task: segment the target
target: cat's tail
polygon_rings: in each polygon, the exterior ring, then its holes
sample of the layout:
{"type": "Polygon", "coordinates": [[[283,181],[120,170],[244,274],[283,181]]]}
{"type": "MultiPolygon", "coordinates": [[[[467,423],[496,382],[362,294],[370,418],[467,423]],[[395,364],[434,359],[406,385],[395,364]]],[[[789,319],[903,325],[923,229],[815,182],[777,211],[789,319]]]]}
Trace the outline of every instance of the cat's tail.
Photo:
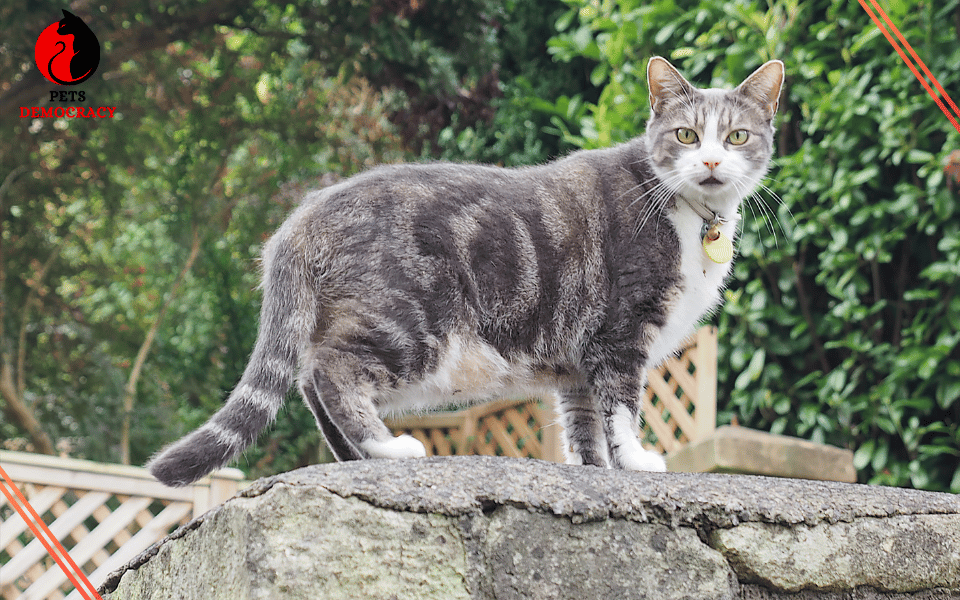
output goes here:
{"type": "Polygon", "coordinates": [[[294,251],[275,236],[264,249],[264,282],[259,334],[251,357],[240,380],[223,407],[198,429],[163,449],[150,460],[147,467],[158,480],[167,485],[177,487],[191,484],[214,470],[222,467],[255,441],[260,431],[273,421],[293,380],[300,352],[313,328],[316,311],[313,295],[304,288],[308,280],[294,251]]]}

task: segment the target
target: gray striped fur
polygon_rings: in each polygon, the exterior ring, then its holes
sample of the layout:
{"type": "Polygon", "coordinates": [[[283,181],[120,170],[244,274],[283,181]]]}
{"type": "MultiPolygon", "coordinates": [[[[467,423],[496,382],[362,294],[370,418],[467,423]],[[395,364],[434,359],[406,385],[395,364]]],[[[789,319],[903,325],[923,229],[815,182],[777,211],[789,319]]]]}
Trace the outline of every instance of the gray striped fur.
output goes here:
{"type": "Polygon", "coordinates": [[[662,458],[641,448],[636,436],[646,369],[668,357],[718,301],[731,265],[710,264],[699,247],[704,211],[720,214],[725,234],[735,237],[739,205],[765,175],[772,152],[772,123],[783,74],[779,60],[765,64],[735,90],[697,90],[663,59],[653,58],[648,66],[652,112],[646,135],[613,148],[579,152],[547,165],[518,169],[439,163],[380,167],[308,196],[265,246],[260,333],[249,364],[223,408],[202,427],[158,453],[148,467],[166,485],[185,485],[230,462],[273,420],[294,377],[337,459],[423,456],[423,445],[409,436],[393,437],[380,418],[386,411],[421,410],[521,394],[547,396],[558,404],[570,462],[620,468],[663,470],[662,458]],[[730,130],[748,130],[750,137],[741,147],[723,142],[730,130]],[[677,128],[691,128],[700,136],[698,145],[678,142],[677,128]],[[712,173],[723,185],[702,184],[712,173]]]}

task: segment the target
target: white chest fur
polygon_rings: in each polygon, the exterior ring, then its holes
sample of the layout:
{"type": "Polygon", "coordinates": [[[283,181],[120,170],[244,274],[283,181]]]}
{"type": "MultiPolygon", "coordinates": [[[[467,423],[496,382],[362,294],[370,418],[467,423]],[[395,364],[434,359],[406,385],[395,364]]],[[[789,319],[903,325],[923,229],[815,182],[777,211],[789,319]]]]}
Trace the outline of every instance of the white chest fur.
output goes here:
{"type": "MultiPolygon", "coordinates": [[[[718,306],[721,300],[724,283],[732,268],[732,262],[717,264],[708,258],[702,246],[702,233],[704,222],[686,203],[680,202],[674,212],[668,216],[680,240],[680,263],[681,283],[680,292],[669,304],[667,320],[650,352],[650,366],[655,366],[676,352],[683,341],[694,332],[700,320],[718,306]]],[[[720,224],[721,231],[734,241],[739,215],[720,224]]]]}

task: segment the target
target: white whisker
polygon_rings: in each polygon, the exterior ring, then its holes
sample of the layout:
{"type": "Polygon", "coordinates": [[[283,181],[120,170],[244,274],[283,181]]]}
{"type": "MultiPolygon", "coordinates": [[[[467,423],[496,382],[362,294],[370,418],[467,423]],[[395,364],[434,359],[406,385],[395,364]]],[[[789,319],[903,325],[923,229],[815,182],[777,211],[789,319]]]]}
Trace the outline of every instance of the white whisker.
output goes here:
{"type": "Polygon", "coordinates": [[[651,196],[643,208],[638,216],[638,223],[635,229],[634,237],[644,228],[651,217],[655,214],[657,215],[657,230],[659,231],[660,217],[667,203],[677,192],[683,180],[682,174],[673,173],[665,181],[661,181],[631,202],[630,207],[649,195],[651,196]]]}
{"type": "Polygon", "coordinates": [[[776,201],[777,205],[785,208],[793,224],[796,225],[796,221],[794,216],[788,207],[779,196],[768,187],[761,182],[758,185],[759,191],[755,191],[753,195],[757,202],[762,204],[779,226],[785,237],[788,237],[785,229],[780,221],[777,211],[773,209],[763,196],[758,192],[761,191],[765,192],[776,201]]]}

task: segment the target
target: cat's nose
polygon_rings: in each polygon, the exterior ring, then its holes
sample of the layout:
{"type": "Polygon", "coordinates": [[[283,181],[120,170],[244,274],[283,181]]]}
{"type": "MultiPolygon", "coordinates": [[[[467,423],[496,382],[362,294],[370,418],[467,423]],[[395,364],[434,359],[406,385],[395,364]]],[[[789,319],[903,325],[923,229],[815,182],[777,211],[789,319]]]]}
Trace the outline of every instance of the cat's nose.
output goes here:
{"type": "Polygon", "coordinates": [[[717,160],[715,161],[703,161],[703,164],[709,169],[712,171],[717,167],[718,167],[721,161],[717,160]]]}

